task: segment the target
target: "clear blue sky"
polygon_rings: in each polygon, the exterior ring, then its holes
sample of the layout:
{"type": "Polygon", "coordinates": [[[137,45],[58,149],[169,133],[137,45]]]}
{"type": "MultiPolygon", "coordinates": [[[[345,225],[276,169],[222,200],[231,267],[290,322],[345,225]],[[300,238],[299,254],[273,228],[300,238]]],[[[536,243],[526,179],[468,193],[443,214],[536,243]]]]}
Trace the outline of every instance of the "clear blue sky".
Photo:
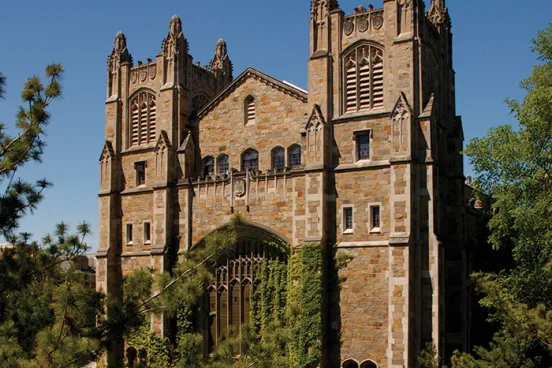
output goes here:
{"type": "MultiPolygon", "coordinates": [[[[24,179],[33,180],[45,177],[54,182],[54,187],[45,193],[45,199],[33,216],[26,216],[20,230],[33,233],[37,238],[53,230],[55,224],[63,220],[73,227],[84,219],[93,225],[94,233],[87,243],[95,249],[97,241],[99,165],[98,161],[104,138],[104,103],[106,96],[106,60],[111,51],[115,34],[121,29],[126,35],[129,49],[135,61],[153,58],[160,50],[161,41],[167,34],[170,17],[174,14],[181,16],[185,36],[189,41],[190,53],[204,64],[208,63],[214,52],[216,41],[222,37],[227,41],[236,76],[249,65],[280,79],[284,79],[305,88],[307,84],[307,69],[310,0],[269,0],[154,1],[77,1],[73,0],[19,1],[4,1],[0,15],[0,69],[8,78],[8,95],[6,101],[0,101],[0,121],[12,126],[21,87],[29,75],[42,73],[44,66],[53,62],[62,63],[66,71],[64,82],[64,99],[57,102],[51,110],[53,117],[48,129],[47,146],[43,164],[29,164],[20,173],[24,179]]],[[[515,122],[503,101],[505,97],[519,98],[524,97],[518,83],[528,75],[536,59],[530,50],[530,41],[538,30],[547,27],[552,20],[552,0],[515,1],[511,0],[448,0],[454,35],[454,58],[457,87],[457,111],[463,118],[466,141],[484,134],[491,126],[515,122]]],[[[339,0],[341,7],[348,15],[361,0],[339,0]]],[[[374,7],[381,8],[382,0],[375,0],[374,7]]]]}

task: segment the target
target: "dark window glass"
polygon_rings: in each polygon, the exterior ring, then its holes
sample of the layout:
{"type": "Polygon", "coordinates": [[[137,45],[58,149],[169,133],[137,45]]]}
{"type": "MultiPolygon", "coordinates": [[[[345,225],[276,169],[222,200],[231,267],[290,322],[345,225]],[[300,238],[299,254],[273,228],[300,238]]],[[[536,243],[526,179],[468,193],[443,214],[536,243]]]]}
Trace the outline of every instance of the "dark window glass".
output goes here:
{"type": "Polygon", "coordinates": [[[378,206],[374,206],[376,207],[372,207],[372,228],[379,228],[380,226],[380,207],[378,206]]]}
{"type": "Polygon", "coordinates": [[[242,169],[245,170],[249,169],[254,170],[258,170],[258,152],[254,150],[249,150],[243,154],[242,159],[242,169]]]}
{"type": "Polygon", "coordinates": [[[150,223],[144,223],[144,241],[147,242],[151,241],[151,228],[150,223]]]}
{"type": "Polygon", "coordinates": [[[217,161],[218,169],[218,174],[221,175],[228,173],[229,169],[229,159],[227,155],[223,155],[219,157],[217,161]]]}
{"type": "Polygon", "coordinates": [[[353,228],[353,209],[351,208],[345,208],[344,211],[344,216],[345,230],[352,230],[353,228]]]}
{"type": "Polygon", "coordinates": [[[204,158],[204,176],[209,176],[214,174],[214,160],[211,156],[204,158]]]}
{"type": "Polygon", "coordinates": [[[283,148],[280,147],[276,148],[272,151],[272,168],[276,170],[283,170],[285,166],[285,152],[283,148]]]}
{"type": "Polygon", "coordinates": [[[370,139],[369,134],[362,134],[356,136],[357,146],[358,160],[367,159],[371,158],[370,157],[370,139]]]}
{"type": "Polygon", "coordinates": [[[129,243],[133,241],[133,228],[132,224],[127,224],[126,227],[126,233],[127,243],[129,243]]]}
{"type": "Polygon", "coordinates": [[[348,360],[344,362],[342,366],[344,367],[342,368],[357,368],[359,367],[358,363],[352,360],[348,360]]]}
{"type": "Polygon", "coordinates": [[[289,149],[289,165],[292,167],[296,167],[301,165],[301,147],[297,145],[293,146],[289,149]]]}
{"type": "Polygon", "coordinates": [[[137,162],[136,164],[135,162],[136,178],[137,186],[144,185],[145,185],[146,179],[146,175],[145,166],[146,166],[145,162],[137,162]]]}

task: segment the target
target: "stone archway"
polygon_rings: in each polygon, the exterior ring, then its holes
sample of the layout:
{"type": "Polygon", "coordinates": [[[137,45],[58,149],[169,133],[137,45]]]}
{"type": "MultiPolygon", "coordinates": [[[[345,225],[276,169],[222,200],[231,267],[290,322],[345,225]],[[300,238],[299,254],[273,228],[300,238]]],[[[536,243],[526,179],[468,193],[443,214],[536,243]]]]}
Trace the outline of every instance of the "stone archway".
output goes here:
{"type": "MultiPolygon", "coordinates": [[[[219,340],[227,335],[230,330],[238,331],[248,322],[252,308],[252,296],[259,281],[258,273],[262,265],[269,260],[277,260],[287,263],[288,251],[287,245],[283,239],[271,231],[256,225],[248,224],[243,224],[235,227],[237,234],[237,241],[234,249],[220,256],[214,264],[213,269],[214,279],[208,287],[204,306],[206,310],[203,328],[207,351],[212,351],[219,340]]],[[[224,226],[216,231],[224,230],[224,226]]],[[[200,241],[196,246],[202,246],[200,241]]]]}

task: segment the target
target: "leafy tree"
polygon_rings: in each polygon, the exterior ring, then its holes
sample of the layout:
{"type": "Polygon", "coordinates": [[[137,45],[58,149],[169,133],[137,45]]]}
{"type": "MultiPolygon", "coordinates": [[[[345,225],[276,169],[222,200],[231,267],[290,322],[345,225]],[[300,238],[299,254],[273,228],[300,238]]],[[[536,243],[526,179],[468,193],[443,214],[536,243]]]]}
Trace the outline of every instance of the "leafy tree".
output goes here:
{"type": "Polygon", "coordinates": [[[506,100],[519,123],[518,127],[504,126],[493,128],[482,138],[471,140],[466,151],[477,175],[476,182],[480,189],[492,198],[492,217],[489,224],[491,245],[496,249],[506,249],[511,252],[515,266],[497,273],[472,275],[478,291],[483,294],[482,304],[491,310],[491,319],[500,329],[488,348],[476,347],[474,356],[456,354],[452,362],[453,367],[548,367],[552,362],[552,167],[552,25],[547,29],[539,32],[533,43],[533,51],[537,52],[541,63],[533,68],[532,74],[520,84],[528,92],[522,101],[506,100]]]}

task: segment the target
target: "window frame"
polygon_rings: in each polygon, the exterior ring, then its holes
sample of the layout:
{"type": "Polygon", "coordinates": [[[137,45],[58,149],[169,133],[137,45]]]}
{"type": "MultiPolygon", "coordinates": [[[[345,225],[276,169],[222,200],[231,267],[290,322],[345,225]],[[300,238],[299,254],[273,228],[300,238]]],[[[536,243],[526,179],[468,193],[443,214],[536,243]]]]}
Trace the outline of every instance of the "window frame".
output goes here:
{"type": "Polygon", "coordinates": [[[245,97],[244,102],[244,126],[252,125],[256,124],[257,118],[257,100],[255,96],[251,94],[250,94],[245,97]],[[253,111],[253,115],[254,113],[253,119],[249,119],[250,113],[249,115],[249,110],[250,102],[252,101],[254,106],[253,111]]]}
{"type": "Polygon", "coordinates": [[[271,167],[273,171],[277,172],[281,172],[285,170],[286,164],[286,151],[284,147],[280,146],[275,146],[271,151],[271,167]],[[282,156],[277,158],[281,158],[281,167],[276,167],[275,161],[276,157],[276,152],[280,152],[282,156]]]}
{"type": "Polygon", "coordinates": [[[347,204],[349,205],[343,205],[341,210],[342,216],[342,233],[345,234],[354,234],[355,223],[354,216],[354,207],[355,206],[347,204]],[[347,212],[350,211],[351,217],[351,228],[347,227],[347,212]]]}
{"type": "Polygon", "coordinates": [[[146,173],[147,165],[147,161],[135,161],[134,164],[136,184],[136,188],[137,187],[145,186],[147,182],[147,177],[146,173]]]}
{"type": "Polygon", "coordinates": [[[292,168],[297,168],[301,166],[302,164],[302,149],[301,145],[297,144],[292,144],[292,145],[288,147],[287,160],[288,158],[288,166],[292,168]],[[294,148],[295,149],[297,149],[299,154],[299,162],[298,164],[294,164],[292,158],[294,148]]]}
{"type": "Polygon", "coordinates": [[[214,157],[210,155],[203,157],[202,162],[202,175],[203,177],[207,177],[215,175],[216,166],[214,157]],[[208,160],[211,160],[211,165],[209,165],[213,168],[208,173],[207,168],[208,167],[207,162],[208,160]]]}
{"type": "MultiPolygon", "coordinates": [[[[256,149],[250,148],[249,148],[242,152],[242,153],[240,157],[240,163],[241,171],[246,171],[246,170],[251,168],[250,166],[246,167],[245,162],[245,157],[248,153],[253,152],[256,154],[256,168],[252,169],[255,171],[259,170],[259,153],[256,149]]],[[[252,161],[250,160],[252,159],[248,160],[246,161],[252,161]]]]}
{"type": "Polygon", "coordinates": [[[222,154],[221,154],[216,158],[215,171],[217,175],[226,175],[229,173],[230,169],[230,164],[229,155],[228,155],[224,153],[222,154]],[[227,166],[225,171],[223,172],[221,172],[221,166],[220,166],[222,157],[223,158],[226,158],[226,164],[227,166]]]}
{"type": "Polygon", "coordinates": [[[135,92],[129,99],[127,125],[128,129],[127,136],[127,148],[132,148],[154,144],[157,138],[157,124],[158,120],[157,101],[157,96],[155,92],[147,88],[145,89],[142,88],[135,92]],[[137,140],[135,143],[133,137],[134,133],[135,115],[137,119],[136,123],[137,125],[137,140]],[[145,107],[145,116],[143,116],[144,112],[145,107]]]}
{"type": "Polygon", "coordinates": [[[354,143],[353,154],[353,162],[368,161],[372,161],[373,154],[372,151],[373,136],[372,129],[364,129],[362,130],[357,130],[353,132],[353,139],[354,143]],[[359,143],[358,138],[361,136],[368,136],[368,158],[360,158],[359,143]]]}
{"type": "Polygon", "coordinates": [[[144,244],[151,244],[152,235],[151,230],[151,222],[149,221],[147,221],[143,223],[143,234],[144,244]]]}
{"type": "Polygon", "coordinates": [[[342,68],[341,79],[341,114],[352,114],[362,112],[378,111],[384,109],[385,105],[385,76],[386,72],[385,67],[385,50],[384,46],[374,42],[368,42],[363,40],[355,43],[346,49],[341,55],[341,64],[342,68]],[[359,58],[359,50],[368,47],[369,57],[368,55],[369,65],[369,107],[362,107],[361,104],[361,62],[364,58],[359,58]],[[355,74],[355,108],[348,108],[347,100],[348,94],[348,77],[349,69],[347,65],[351,60],[352,53],[354,54],[355,74]],[[379,73],[376,80],[375,76],[375,71],[373,62],[376,57],[381,58],[381,76],[378,68],[375,70],[379,73]],[[377,89],[378,97],[381,92],[381,102],[375,102],[374,83],[377,82],[377,89]]]}
{"type": "Polygon", "coordinates": [[[378,203],[369,203],[368,206],[368,229],[370,233],[382,233],[383,223],[382,218],[383,208],[381,202],[376,202],[378,203]],[[373,210],[376,208],[380,209],[379,210],[379,226],[374,226],[374,214],[373,210]]]}
{"type": "Polygon", "coordinates": [[[126,223],[125,228],[125,240],[127,245],[134,245],[133,238],[133,224],[131,223],[126,223]]]}

